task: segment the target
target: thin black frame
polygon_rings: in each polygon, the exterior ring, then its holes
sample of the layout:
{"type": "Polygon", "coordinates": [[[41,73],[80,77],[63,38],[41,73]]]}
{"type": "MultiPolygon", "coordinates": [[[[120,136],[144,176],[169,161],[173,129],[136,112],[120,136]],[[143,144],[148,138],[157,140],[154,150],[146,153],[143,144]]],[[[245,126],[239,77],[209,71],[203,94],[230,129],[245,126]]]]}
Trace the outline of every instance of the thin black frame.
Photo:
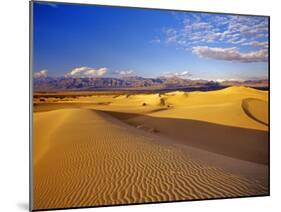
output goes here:
{"type": "Polygon", "coordinates": [[[266,197],[270,196],[270,16],[268,15],[239,14],[237,13],[211,12],[205,11],[181,10],[173,9],[158,8],[138,7],[130,6],[108,5],[99,4],[81,3],[66,2],[31,0],[29,3],[29,80],[29,143],[29,211],[47,211],[58,210],[77,209],[96,208],[103,207],[126,206],[142,205],[151,204],[167,203],[186,202],[213,200],[219,200],[232,199],[243,198],[262,197],[266,197]],[[146,202],[142,203],[120,204],[112,204],[106,205],[73,207],[61,208],[36,209],[32,209],[33,203],[33,166],[33,160],[32,147],[33,141],[32,137],[33,121],[33,61],[33,3],[37,3],[36,2],[40,3],[67,4],[65,5],[94,6],[116,8],[121,8],[136,9],[164,11],[177,12],[185,12],[200,13],[215,14],[232,15],[241,16],[262,17],[266,17],[268,20],[268,84],[268,152],[268,194],[246,196],[228,197],[222,197],[201,199],[189,200],[160,201],[146,202]]]}

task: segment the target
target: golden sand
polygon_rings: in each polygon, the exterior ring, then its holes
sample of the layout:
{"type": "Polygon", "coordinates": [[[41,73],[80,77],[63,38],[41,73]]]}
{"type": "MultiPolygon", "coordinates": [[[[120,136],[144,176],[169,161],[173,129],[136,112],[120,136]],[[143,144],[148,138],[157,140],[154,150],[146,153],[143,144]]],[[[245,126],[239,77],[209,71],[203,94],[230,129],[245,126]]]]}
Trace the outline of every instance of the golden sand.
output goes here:
{"type": "Polygon", "coordinates": [[[164,94],[100,95],[73,97],[59,99],[55,97],[47,98],[41,103],[35,99],[34,120],[33,166],[34,170],[34,200],[33,209],[73,207],[136,203],[244,196],[253,195],[264,195],[268,193],[268,148],[268,92],[242,87],[232,87],[220,91],[202,92],[172,92],[164,94]]]}

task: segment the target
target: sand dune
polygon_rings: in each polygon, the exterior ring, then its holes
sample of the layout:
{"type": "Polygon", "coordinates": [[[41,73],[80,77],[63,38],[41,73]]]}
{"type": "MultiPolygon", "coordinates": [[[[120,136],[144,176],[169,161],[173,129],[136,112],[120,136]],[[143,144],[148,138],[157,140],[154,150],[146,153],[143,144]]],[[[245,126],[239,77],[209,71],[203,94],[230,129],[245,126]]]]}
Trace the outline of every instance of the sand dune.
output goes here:
{"type": "MultiPolygon", "coordinates": [[[[233,87],[229,88],[216,91],[206,92],[189,92],[191,93],[180,92],[175,95],[166,97],[166,104],[170,105],[169,110],[159,112],[159,113],[150,114],[151,116],[165,118],[169,118],[186,119],[210,122],[210,123],[219,124],[236,127],[248,128],[267,131],[267,127],[246,115],[241,105],[244,99],[253,98],[257,99],[261,101],[267,102],[268,96],[267,92],[255,90],[250,88],[240,87],[233,87]]],[[[268,110],[265,106],[261,109],[265,112],[261,116],[268,114],[268,110]]],[[[253,102],[251,110],[255,110],[254,108],[260,107],[253,102]]],[[[255,111],[258,113],[259,111],[255,111]]]]}
{"type": "Polygon", "coordinates": [[[259,130],[241,128],[215,124],[200,121],[185,119],[162,118],[145,115],[130,114],[114,112],[107,112],[115,117],[143,130],[150,131],[153,129],[155,133],[169,138],[177,142],[209,151],[221,154],[243,160],[264,164],[268,164],[268,132],[259,130]]]}
{"type": "Polygon", "coordinates": [[[185,200],[208,198],[230,197],[268,194],[268,121],[267,92],[241,87],[234,87],[217,91],[207,92],[173,92],[157,94],[109,95],[95,95],[63,97],[58,98],[54,97],[46,98],[42,101],[33,100],[36,104],[34,108],[34,141],[33,145],[34,185],[34,209],[90,206],[164,201],[185,200]]]}
{"type": "Polygon", "coordinates": [[[122,112],[128,113],[147,114],[151,116],[165,118],[188,119],[202,121],[229,126],[267,131],[268,127],[254,119],[244,112],[245,106],[241,105],[243,101],[249,99],[255,99],[266,104],[260,110],[260,105],[251,102],[251,111],[258,115],[263,120],[267,120],[268,109],[266,105],[268,101],[268,92],[245,87],[234,86],[224,89],[215,91],[203,92],[184,92],[180,91],[165,93],[153,94],[109,95],[102,95],[72,98],[66,98],[66,100],[60,100],[51,98],[44,104],[40,104],[40,106],[34,109],[40,111],[44,110],[44,105],[47,105],[46,110],[50,110],[49,102],[53,107],[53,109],[67,107],[85,107],[95,109],[122,112]],[[110,108],[109,105],[104,103],[110,103],[110,108]],[[154,112],[158,110],[158,114],[154,112]],[[262,111],[262,114],[257,114],[262,111]]]}
{"type": "Polygon", "coordinates": [[[256,121],[265,125],[268,126],[268,103],[265,101],[257,99],[251,98],[247,98],[249,99],[244,99],[242,102],[242,107],[246,114],[250,117],[256,121]]]}

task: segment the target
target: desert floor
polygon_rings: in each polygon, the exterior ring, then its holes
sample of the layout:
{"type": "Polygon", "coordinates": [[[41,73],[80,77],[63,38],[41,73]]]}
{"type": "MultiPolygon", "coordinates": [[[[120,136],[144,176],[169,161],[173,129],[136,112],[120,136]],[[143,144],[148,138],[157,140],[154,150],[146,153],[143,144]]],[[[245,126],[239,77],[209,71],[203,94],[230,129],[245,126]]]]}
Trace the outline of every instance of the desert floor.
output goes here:
{"type": "Polygon", "coordinates": [[[36,94],[34,98],[33,129],[33,209],[40,209],[74,207],[153,202],[261,195],[267,195],[269,191],[268,184],[268,135],[268,92],[244,87],[230,87],[219,91],[197,92],[176,92],[148,94],[92,93],[81,94],[74,93],[36,94]]]}

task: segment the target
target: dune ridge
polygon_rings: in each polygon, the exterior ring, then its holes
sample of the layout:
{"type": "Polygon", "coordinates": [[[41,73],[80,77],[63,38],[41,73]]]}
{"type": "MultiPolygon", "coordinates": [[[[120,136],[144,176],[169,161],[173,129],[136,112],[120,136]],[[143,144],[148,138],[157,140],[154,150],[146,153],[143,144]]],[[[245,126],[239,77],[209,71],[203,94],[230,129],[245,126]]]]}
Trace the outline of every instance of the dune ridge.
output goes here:
{"type": "MultiPolygon", "coordinates": [[[[53,110],[45,112],[37,112],[34,116],[35,127],[34,132],[34,158],[34,209],[90,206],[162,201],[243,196],[267,194],[268,190],[267,185],[255,177],[247,177],[232,173],[223,168],[205,164],[191,157],[194,150],[188,150],[187,146],[180,148],[171,140],[128,125],[105,113],[82,108],[53,110]],[[43,152],[38,149],[45,143],[49,143],[43,152]],[[46,141],[41,139],[43,133],[47,133],[46,141]]],[[[210,158],[215,160],[215,155],[205,152],[210,158]]],[[[105,104],[98,107],[105,108],[105,104]]]]}
{"type": "Polygon", "coordinates": [[[251,118],[258,122],[267,126],[268,126],[268,106],[267,102],[259,99],[251,98],[246,98],[248,99],[243,99],[242,103],[242,107],[245,113],[251,118]]]}

